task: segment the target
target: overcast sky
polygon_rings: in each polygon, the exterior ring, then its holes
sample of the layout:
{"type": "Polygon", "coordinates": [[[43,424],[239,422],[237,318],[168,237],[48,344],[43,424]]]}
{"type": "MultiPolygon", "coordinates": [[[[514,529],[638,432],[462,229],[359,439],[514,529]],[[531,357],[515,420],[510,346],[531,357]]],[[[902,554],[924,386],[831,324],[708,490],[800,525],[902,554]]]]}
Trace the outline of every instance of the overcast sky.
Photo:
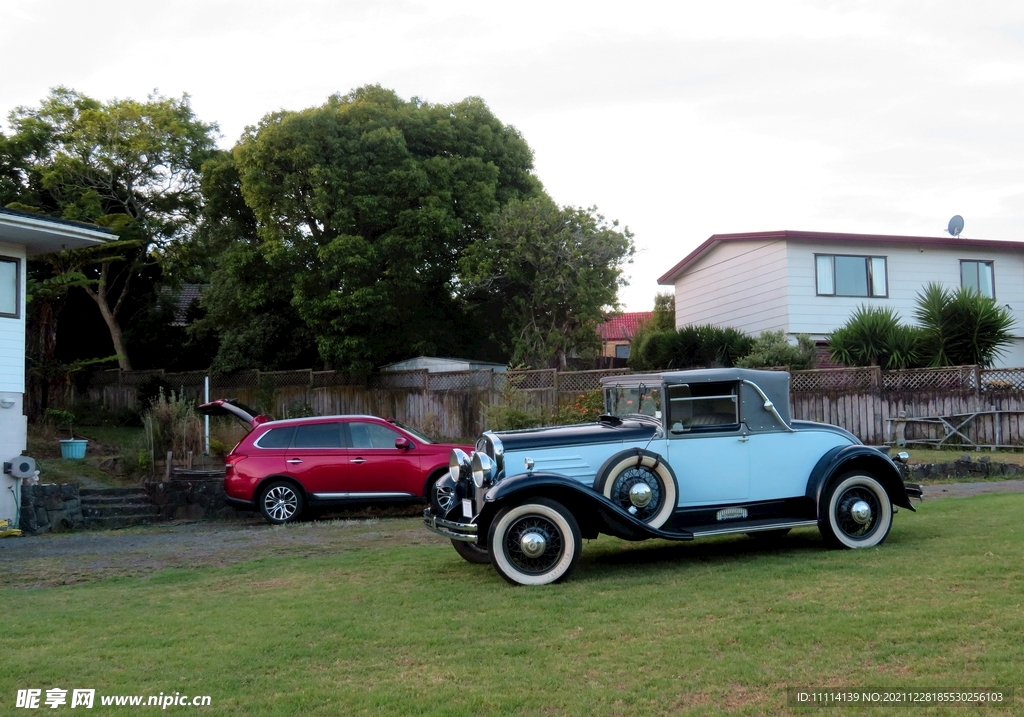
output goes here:
{"type": "Polygon", "coordinates": [[[966,237],[1024,241],[1024,3],[1018,2],[613,2],[479,2],[203,1],[143,2],[0,0],[0,39],[6,70],[0,76],[0,127],[17,104],[35,106],[55,85],[65,85],[100,99],[189,93],[199,118],[219,123],[226,148],[267,112],[319,105],[331,94],[374,83],[438,104],[481,96],[501,120],[518,128],[534,151],[537,174],[557,203],[596,207],[634,231],[638,250],[622,300],[626,310],[650,310],[660,275],[713,233],[785,229],[939,236],[954,213],[964,215],[966,237]]]}

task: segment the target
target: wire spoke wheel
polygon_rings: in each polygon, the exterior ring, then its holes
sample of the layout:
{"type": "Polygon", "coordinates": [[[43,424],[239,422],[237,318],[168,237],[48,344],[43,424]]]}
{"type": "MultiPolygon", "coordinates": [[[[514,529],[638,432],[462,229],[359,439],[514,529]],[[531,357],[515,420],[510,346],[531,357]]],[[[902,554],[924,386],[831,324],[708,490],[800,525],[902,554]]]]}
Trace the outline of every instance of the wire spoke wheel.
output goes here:
{"type": "Polygon", "coordinates": [[[525,503],[503,507],[495,516],[488,533],[490,560],[497,572],[508,582],[519,585],[542,585],[561,581],[569,576],[577,563],[582,547],[582,540],[578,523],[572,513],[561,504],[548,498],[536,497],[525,503]]]}
{"type": "Polygon", "coordinates": [[[611,488],[611,499],[638,519],[646,523],[662,509],[664,497],[660,480],[651,470],[644,466],[628,468],[618,475],[611,488]],[[631,492],[639,485],[644,485],[650,490],[649,501],[641,507],[634,504],[631,492]]]}
{"type": "Polygon", "coordinates": [[[562,557],[563,541],[560,531],[552,521],[540,516],[528,516],[513,523],[506,534],[504,545],[510,562],[523,573],[531,575],[540,575],[550,570],[562,557]],[[539,536],[544,542],[544,549],[540,554],[532,557],[523,551],[523,539],[532,535],[539,536]]]}
{"type": "Polygon", "coordinates": [[[844,492],[837,501],[836,516],[836,522],[845,535],[855,539],[863,539],[869,536],[878,526],[878,517],[881,508],[877,496],[872,492],[861,486],[857,486],[844,492]],[[859,518],[855,514],[855,508],[862,502],[868,505],[870,512],[867,518],[859,518]]]}
{"type": "Polygon", "coordinates": [[[634,448],[616,454],[607,459],[598,471],[593,484],[593,489],[603,495],[618,508],[640,521],[654,528],[660,528],[668,523],[677,508],[679,494],[677,480],[671,468],[662,456],[654,452],[634,448]]]}

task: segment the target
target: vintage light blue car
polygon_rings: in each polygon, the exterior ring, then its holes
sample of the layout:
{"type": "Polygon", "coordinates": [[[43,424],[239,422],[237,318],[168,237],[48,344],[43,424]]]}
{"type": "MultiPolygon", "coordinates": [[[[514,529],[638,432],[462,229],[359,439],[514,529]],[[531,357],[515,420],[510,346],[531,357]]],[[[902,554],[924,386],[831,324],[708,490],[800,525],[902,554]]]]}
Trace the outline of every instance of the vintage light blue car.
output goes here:
{"type": "Polygon", "coordinates": [[[575,569],[583,540],[603,533],[634,541],[652,538],[680,540],[731,533],[783,535],[794,527],[817,526],[827,542],[840,548],[876,547],[888,536],[897,507],[914,510],[909,497],[921,497],[920,486],[904,483],[897,465],[885,453],[862,444],[852,433],[834,426],[790,419],[788,373],[737,369],[707,369],[603,378],[606,412],[596,423],[483,434],[470,457],[458,449],[452,452],[449,475],[437,482],[424,521],[430,530],[450,538],[459,555],[472,562],[490,562],[502,577],[515,584],[538,585],[564,580],[575,569]]]}

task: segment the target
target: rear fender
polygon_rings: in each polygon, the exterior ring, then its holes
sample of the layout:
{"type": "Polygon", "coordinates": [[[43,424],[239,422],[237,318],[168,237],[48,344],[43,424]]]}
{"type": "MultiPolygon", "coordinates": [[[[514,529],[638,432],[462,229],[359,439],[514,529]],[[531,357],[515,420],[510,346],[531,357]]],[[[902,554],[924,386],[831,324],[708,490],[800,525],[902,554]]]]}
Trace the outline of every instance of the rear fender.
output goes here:
{"type": "Polygon", "coordinates": [[[823,455],[813,470],[807,484],[806,497],[813,501],[816,506],[820,506],[820,498],[833,477],[842,473],[853,470],[863,470],[874,476],[881,482],[893,504],[914,511],[899,470],[891,458],[872,447],[859,444],[834,448],[823,455]]]}
{"type": "Polygon", "coordinates": [[[570,478],[554,473],[538,472],[520,474],[505,479],[488,491],[484,498],[484,507],[479,520],[481,534],[485,534],[490,521],[498,510],[506,505],[522,503],[530,499],[544,497],[558,502],[563,505],[573,514],[580,526],[582,535],[588,539],[595,538],[600,533],[606,533],[626,540],[637,541],[652,538],[660,538],[672,540],[688,540],[694,537],[686,531],[666,531],[653,528],[639,520],[588,486],[570,478]]]}

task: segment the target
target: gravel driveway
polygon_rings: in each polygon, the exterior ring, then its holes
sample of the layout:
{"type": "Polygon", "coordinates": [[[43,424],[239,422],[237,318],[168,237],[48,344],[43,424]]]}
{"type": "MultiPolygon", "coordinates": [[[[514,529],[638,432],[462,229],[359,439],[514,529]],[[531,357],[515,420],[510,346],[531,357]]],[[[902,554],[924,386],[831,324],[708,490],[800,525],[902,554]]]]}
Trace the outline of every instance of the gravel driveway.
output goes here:
{"type": "MultiPolygon", "coordinates": [[[[38,587],[81,583],[113,576],[144,576],[164,568],[187,568],[201,566],[225,566],[265,556],[313,557],[385,545],[445,545],[449,541],[424,529],[422,519],[407,512],[394,517],[355,518],[347,517],[281,526],[269,526],[258,515],[227,521],[174,522],[117,530],[89,531],[0,540],[0,581],[10,587],[38,587]]],[[[987,493],[1024,492],[1024,480],[925,486],[925,500],[948,497],[964,497],[987,493]]]]}

